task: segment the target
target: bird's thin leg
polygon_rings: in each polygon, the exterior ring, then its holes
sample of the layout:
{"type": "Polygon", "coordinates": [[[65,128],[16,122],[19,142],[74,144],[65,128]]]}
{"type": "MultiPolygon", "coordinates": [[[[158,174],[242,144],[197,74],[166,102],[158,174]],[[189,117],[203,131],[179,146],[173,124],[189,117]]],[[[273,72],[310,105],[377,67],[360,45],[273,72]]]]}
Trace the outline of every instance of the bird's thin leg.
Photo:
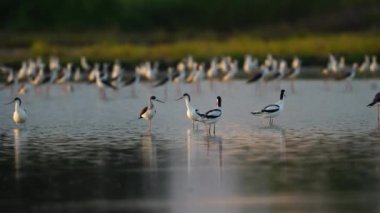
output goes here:
{"type": "Polygon", "coordinates": [[[193,131],[195,127],[194,125],[194,121],[192,121],[193,131]]]}
{"type": "Polygon", "coordinates": [[[215,132],[216,124],[214,124],[214,131],[213,132],[215,137],[215,132]]]}
{"type": "Polygon", "coordinates": [[[136,97],[135,85],[132,85],[131,90],[131,95],[133,98],[136,97]]]}
{"type": "Polygon", "coordinates": [[[198,121],[196,124],[196,128],[198,131],[198,121]]]}
{"type": "Polygon", "coordinates": [[[380,105],[377,105],[377,128],[379,128],[380,130],[380,105]]]}
{"type": "Polygon", "coordinates": [[[208,130],[208,134],[211,135],[211,125],[208,125],[209,129],[208,130]]]}
{"type": "Polygon", "coordinates": [[[153,121],[149,120],[149,129],[150,131],[152,126],[152,122],[153,121]]]}
{"type": "Polygon", "coordinates": [[[294,95],[295,91],[294,80],[291,80],[291,90],[294,95]]]}

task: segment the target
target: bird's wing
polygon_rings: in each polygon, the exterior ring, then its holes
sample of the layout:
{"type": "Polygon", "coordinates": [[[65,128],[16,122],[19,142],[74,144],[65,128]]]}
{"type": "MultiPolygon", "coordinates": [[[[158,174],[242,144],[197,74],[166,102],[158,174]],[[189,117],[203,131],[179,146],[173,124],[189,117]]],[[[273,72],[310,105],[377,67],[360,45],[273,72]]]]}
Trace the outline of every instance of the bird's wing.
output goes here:
{"type": "Polygon", "coordinates": [[[278,111],[280,108],[280,106],[276,104],[272,104],[267,106],[263,109],[262,108],[262,112],[271,113],[278,111]]]}
{"type": "Polygon", "coordinates": [[[136,76],[133,76],[132,78],[127,81],[126,81],[124,85],[126,86],[130,85],[136,80],[136,76]]]}
{"type": "Polygon", "coordinates": [[[252,77],[247,81],[247,83],[251,83],[256,81],[262,77],[263,76],[263,72],[259,72],[261,73],[258,73],[252,77]]]}
{"type": "Polygon", "coordinates": [[[380,102],[380,92],[376,94],[374,100],[374,101],[379,102],[380,102]]]}
{"type": "Polygon", "coordinates": [[[172,77],[171,81],[172,79],[172,81],[178,77],[179,77],[180,73],[178,72],[176,72],[172,77]]]}
{"type": "Polygon", "coordinates": [[[166,77],[164,78],[155,84],[153,87],[158,87],[163,85],[170,80],[168,79],[170,78],[166,77]]]}
{"type": "Polygon", "coordinates": [[[107,81],[103,81],[103,82],[106,86],[110,87],[115,90],[119,90],[117,89],[119,88],[113,85],[109,82],[107,81]]]}
{"type": "Polygon", "coordinates": [[[204,115],[204,117],[209,119],[214,118],[220,117],[222,113],[223,112],[219,109],[214,109],[207,111],[204,115]]]}
{"type": "Polygon", "coordinates": [[[140,117],[138,118],[142,118],[142,116],[148,109],[147,105],[146,107],[143,108],[140,113],[140,117]]]}

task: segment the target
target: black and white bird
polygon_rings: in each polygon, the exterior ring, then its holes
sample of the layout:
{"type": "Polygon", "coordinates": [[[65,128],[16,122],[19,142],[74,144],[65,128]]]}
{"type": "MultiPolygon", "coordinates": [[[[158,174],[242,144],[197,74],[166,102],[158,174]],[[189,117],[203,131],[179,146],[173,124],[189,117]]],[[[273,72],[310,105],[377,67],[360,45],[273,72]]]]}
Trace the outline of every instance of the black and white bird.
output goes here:
{"type": "Polygon", "coordinates": [[[15,103],[15,108],[13,114],[13,121],[17,124],[23,124],[27,120],[28,116],[25,110],[21,107],[21,103],[22,103],[20,98],[18,97],[17,97],[6,105],[10,104],[15,103]]]}
{"type": "Polygon", "coordinates": [[[110,81],[108,79],[102,78],[101,79],[100,72],[98,71],[95,72],[96,80],[96,85],[101,89],[107,88],[106,87],[114,89],[112,90],[117,90],[118,88],[116,86],[112,85],[110,81]]]}
{"type": "Polygon", "coordinates": [[[269,74],[269,70],[268,69],[265,65],[261,65],[258,72],[255,73],[248,79],[247,84],[254,83],[259,81],[265,78],[269,74]]]}
{"type": "Polygon", "coordinates": [[[274,118],[280,115],[284,108],[284,104],[285,90],[281,90],[280,99],[279,101],[274,104],[271,104],[265,107],[260,111],[250,113],[255,116],[260,116],[265,118],[269,118],[269,125],[273,125],[273,118],[274,118]]]}
{"type": "Polygon", "coordinates": [[[219,121],[222,116],[222,100],[220,96],[218,96],[217,99],[217,107],[218,108],[212,109],[203,114],[201,113],[197,110],[195,110],[196,112],[201,118],[200,122],[204,123],[204,124],[208,125],[208,133],[210,136],[211,132],[211,128],[212,124],[214,127],[213,132],[215,136],[215,133],[216,123],[219,121]]]}
{"type": "Polygon", "coordinates": [[[167,71],[167,75],[158,81],[153,85],[154,88],[159,87],[165,85],[169,82],[171,82],[173,74],[173,68],[171,67],[169,67],[167,71]]]}
{"type": "Polygon", "coordinates": [[[154,105],[153,102],[154,101],[161,102],[159,103],[164,103],[164,102],[156,98],[156,96],[151,96],[149,100],[149,102],[148,106],[144,107],[141,111],[139,117],[140,120],[142,118],[149,121],[149,130],[151,130],[152,125],[151,121],[155,115],[156,114],[156,110],[154,105]]]}
{"type": "Polygon", "coordinates": [[[372,102],[366,106],[368,107],[372,107],[377,106],[378,116],[377,120],[378,122],[378,128],[380,128],[380,92],[378,92],[375,96],[372,102]]]}

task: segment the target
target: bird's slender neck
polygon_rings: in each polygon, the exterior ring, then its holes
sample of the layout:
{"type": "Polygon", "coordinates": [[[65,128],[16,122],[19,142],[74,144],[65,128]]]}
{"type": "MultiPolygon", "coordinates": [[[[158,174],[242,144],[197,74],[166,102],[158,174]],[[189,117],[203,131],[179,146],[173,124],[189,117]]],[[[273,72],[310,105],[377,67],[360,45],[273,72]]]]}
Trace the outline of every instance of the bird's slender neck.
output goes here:
{"type": "Polygon", "coordinates": [[[149,109],[154,108],[153,102],[150,98],[149,103],[148,109],[149,107],[149,109]]]}
{"type": "Polygon", "coordinates": [[[187,109],[191,109],[192,107],[190,103],[190,98],[189,97],[185,97],[185,101],[187,109]]]}
{"type": "Polygon", "coordinates": [[[19,101],[16,101],[15,104],[15,111],[18,111],[21,104],[19,101]]]}

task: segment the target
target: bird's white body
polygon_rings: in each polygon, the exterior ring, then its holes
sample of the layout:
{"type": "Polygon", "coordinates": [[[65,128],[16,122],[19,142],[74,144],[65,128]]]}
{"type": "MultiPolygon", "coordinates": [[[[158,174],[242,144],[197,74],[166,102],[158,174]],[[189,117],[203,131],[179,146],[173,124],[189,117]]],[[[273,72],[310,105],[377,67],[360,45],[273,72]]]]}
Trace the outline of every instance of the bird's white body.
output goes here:
{"type": "Polygon", "coordinates": [[[250,75],[254,74],[255,71],[258,67],[258,61],[257,59],[253,59],[251,55],[246,55],[245,58],[243,66],[243,70],[246,74],[250,75]]]}
{"type": "Polygon", "coordinates": [[[377,58],[378,57],[374,56],[372,57],[372,61],[370,65],[370,69],[369,67],[371,73],[376,73],[379,69],[379,67],[377,62],[377,58]]]}
{"type": "Polygon", "coordinates": [[[78,82],[82,81],[83,76],[82,75],[80,68],[79,67],[75,70],[74,77],[74,81],[78,82]]]}
{"type": "Polygon", "coordinates": [[[284,108],[284,102],[285,90],[281,90],[280,100],[274,104],[266,105],[268,106],[264,107],[261,111],[254,112],[250,112],[255,116],[257,116],[270,119],[269,122],[270,125],[273,124],[273,118],[274,118],[280,115],[284,108]]]}
{"type": "Polygon", "coordinates": [[[143,118],[144,120],[148,120],[149,122],[149,130],[151,129],[152,123],[151,119],[152,120],[156,113],[156,111],[155,107],[153,103],[153,101],[157,101],[163,103],[164,103],[163,101],[159,100],[154,96],[151,96],[149,100],[149,102],[148,106],[144,107],[140,113],[139,119],[143,118]]]}
{"type": "Polygon", "coordinates": [[[195,112],[196,108],[192,106],[188,97],[185,97],[185,101],[187,110],[186,114],[188,119],[192,121],[193,122],[199,121],[201,119],[199,115],[195,112]]]}
{"type": "Polygon", "coordinates": [[[150,120],[155,116],[156,112],[156,110],[154,105],[151,100],[150,103],[146,112],[141,115],[142,118],[146,120],[150,120]]]}
{"type": "Polygon", "coordinates": [[[235,61],[230,64],[230,68],[227,73],[223,76],[223,81],[229,81],[233,79],[238,72],[238,64],[237,60],[233,60],[235,61]]]}
{"type": "Polygon", "coordinates": [[[28,117],[25,110],[20,106],[20,102],[19,101],[15,101],[15,107],[13,115],[13,119],[16,124],[20,124],[24,123],[27,119],[28,117]]]}
{"type": "Polygon", "coordinates": [[[264,109],[268,110],[266,111],[273,110],[277,110],[274,112],[264,112],[259,116],[262,116],[264,118],[273,118],[278,117],[283,110],[284,106],[283,100],[281,100],[276,103],[275,104],[266,106],[264,109]]]}
{"type": "Polygon", "coordinates": [[[203,114],[200,114],[201,120],[199,121],[207,125],[208,125],[208,133],[211,134],[211,126],[214,125],[214,129],[213,131],[215,136],[215,132],[216,124],[220,119],[222,116],[222,107],[221,102],[222,100],[220,96],[218,96],[217,99],[217,108],[213,109],[210,110],[203,114]]]}

